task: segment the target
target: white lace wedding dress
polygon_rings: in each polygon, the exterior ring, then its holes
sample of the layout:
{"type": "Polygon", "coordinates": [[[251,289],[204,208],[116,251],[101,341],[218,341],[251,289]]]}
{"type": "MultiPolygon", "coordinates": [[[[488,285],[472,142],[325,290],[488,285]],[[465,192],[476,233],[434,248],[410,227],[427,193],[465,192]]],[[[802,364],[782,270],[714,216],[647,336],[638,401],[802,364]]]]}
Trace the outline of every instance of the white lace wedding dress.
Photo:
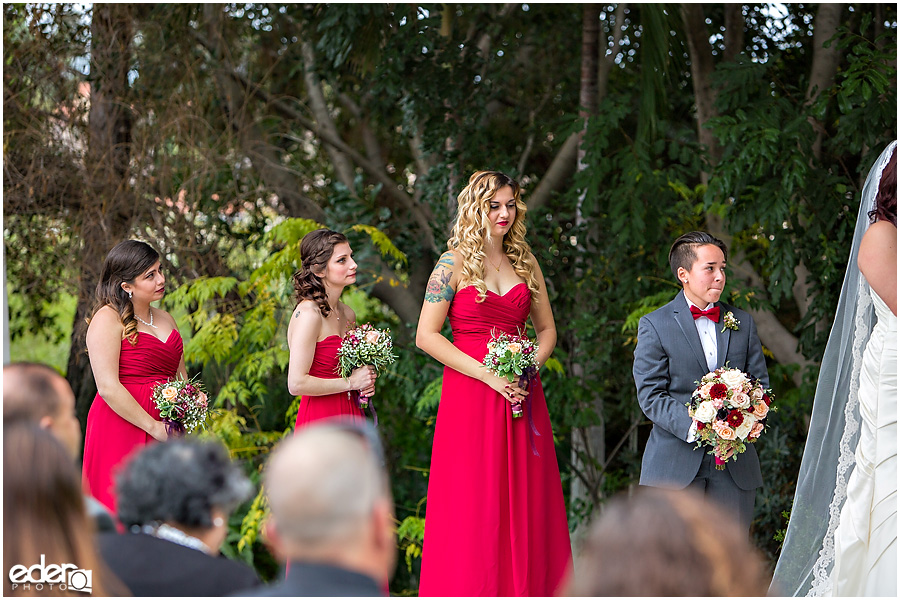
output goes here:
{"type": "Polygon", "coordinates": [[[861,421],[860,437],[855,454],[856,464],[847,484],[847,499],[841,510],[839,524],[835,533],[835,560],[831,578],[833,596],[897,596],[897,318],[877,295],[871,292],[877,321],[865,349],[859,383],[859,405],[861,421]]]}

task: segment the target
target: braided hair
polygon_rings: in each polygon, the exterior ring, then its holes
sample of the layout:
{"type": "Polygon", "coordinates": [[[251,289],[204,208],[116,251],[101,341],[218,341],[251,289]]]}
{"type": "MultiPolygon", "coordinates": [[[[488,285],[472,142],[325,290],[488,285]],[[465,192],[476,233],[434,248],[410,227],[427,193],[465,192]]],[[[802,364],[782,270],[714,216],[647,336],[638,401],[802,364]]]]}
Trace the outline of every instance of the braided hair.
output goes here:
{"type": "Polygon", "coordinates": [[[349,242],[344,234],[327,229],[319,229],[305,235],[301,241],[300,247],[301,267],[292,277],[295,291],[295,300],[297,304],[305,300],[312,300],[318,305],[322,315],[327,317],[332,309],[328,303],[326,289],[321,278],[337,244],[349,242]]]}

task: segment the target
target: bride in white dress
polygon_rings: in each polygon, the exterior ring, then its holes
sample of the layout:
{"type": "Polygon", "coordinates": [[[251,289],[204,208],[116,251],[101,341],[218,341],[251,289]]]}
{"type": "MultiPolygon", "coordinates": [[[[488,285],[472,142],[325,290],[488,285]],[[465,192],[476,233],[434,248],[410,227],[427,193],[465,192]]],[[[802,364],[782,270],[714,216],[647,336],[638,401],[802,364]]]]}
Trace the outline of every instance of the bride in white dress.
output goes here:
{"type": "Polygon", "coordinates": [[[865,182],[852,250],[833,327],[823,359],[790,521],[770,591],[770,595],[815,596],[897,596],[897,437],[897,354],[896,141],[884,149],[865,182]]]}

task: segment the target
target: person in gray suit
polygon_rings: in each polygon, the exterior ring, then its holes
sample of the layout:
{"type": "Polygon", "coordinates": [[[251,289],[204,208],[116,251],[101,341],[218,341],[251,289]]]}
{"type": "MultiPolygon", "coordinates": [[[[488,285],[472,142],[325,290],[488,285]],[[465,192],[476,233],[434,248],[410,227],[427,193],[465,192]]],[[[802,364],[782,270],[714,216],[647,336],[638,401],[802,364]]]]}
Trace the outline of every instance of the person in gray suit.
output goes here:
{"type": "Polygon", "coordinates": [[[749,313],[719,301],[725,284],[727,250],[723,242],[707,233],[694,231],[683,235],[675,241],[669,253],[669,262],[673,273],[684,289],[672,301],[640,319],[633,371],[640,407],[653,425],[643,456],[640,481],[641,485],[679,489],[690,487],[701,491],[710,499],[723,505],[729,513],[735,514],[748,531],[753,517],[756,490],[762,483],[759,461],[754,444],[747,444],[746,452],[727,462],[725,470],[717,470],[708,447],[697,448],[686,404],[703,376],[717,368],[726,366],[739,369],[768,387],[769,383],[766,365],[755,323],[749,313]],[[730,312],[736,320],[736,329],[724,326],[724,318],[730,312]]]}

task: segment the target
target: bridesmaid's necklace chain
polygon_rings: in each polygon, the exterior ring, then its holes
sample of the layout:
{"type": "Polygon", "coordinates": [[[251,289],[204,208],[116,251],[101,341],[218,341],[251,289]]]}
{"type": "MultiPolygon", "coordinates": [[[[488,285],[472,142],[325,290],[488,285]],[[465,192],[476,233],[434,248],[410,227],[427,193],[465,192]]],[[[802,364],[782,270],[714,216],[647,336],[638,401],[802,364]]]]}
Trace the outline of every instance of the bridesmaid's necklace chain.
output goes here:
{"type": "Polygon", "coordinates": [[[152,308],[148,307],[149,317],[150,319],[149,323],[141,318],[140,316],[135,313],[135,318],[142,323],[147,326],[155,329],[159,328],[153,324],[152,308]]]}
{"type": "Polygon", "coordinates": [[[488,260],[492,268],[494,268],[499,274],[500,269],[502,265],[502,260],[503,256],[501,254],[500,260],[498,264],[498,266],[494,266],[489,256],[488,260]]]}

